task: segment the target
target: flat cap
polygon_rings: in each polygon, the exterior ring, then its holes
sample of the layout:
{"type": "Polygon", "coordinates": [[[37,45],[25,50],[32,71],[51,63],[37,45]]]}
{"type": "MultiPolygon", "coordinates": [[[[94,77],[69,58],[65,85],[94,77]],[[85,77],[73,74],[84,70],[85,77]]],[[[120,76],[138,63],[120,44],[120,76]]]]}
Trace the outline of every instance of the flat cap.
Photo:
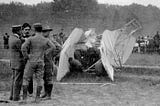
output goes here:
{"type": "Polygon", "coordinates": [[[43,32],[52,31],[53,29],[48,26],[44,27],[42,30],[43,32]]]}
{"type": "Polygon", "coordinates": [[[21,25],[13,25],[12,28],[21,28],[23,26],[21,25]]]}
{"type": "Polygon", "coordinates": [[[37,23],[33,24],[34,28],[42,27],[42,24],[40,23],[37,23]]]}

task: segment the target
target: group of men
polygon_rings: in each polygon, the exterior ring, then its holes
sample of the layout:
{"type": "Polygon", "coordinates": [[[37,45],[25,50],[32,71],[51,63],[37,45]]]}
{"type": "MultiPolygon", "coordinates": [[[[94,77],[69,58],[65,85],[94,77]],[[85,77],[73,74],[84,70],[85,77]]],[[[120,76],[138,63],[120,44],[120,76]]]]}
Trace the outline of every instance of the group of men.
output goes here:
{"type": "MultiPolygon", "coordinates": [[[[9,41],[9,46],[11,54],[11,61],[10,63],[12,71],[12,84],[11,89],[10,100],[17,101],[21,100],[20,96],[21,88],[22,86],[23,90],[23,102],[27,102],[27,97],[33,94],[33,74],[35,77],[37,85],[35,101],[38,102],[42,99],[40,98],[47,99],[51,99],[51,94],[53,86],[53,73],[55,73],[56,69],[54,66],[55,61],[57,61],[59,57],[59,54],[62,48],[61,44],[58,43],[54,38],[50,40],[50,31],[52,31],[52,29],[48,27],[42,27],[42,23],[35,23],[33,26],[34,32],[32,35],[30,32],[32,28],[31,27],[28,23],[24,23],[21,27],[21,25],[15,25],[12,27],[12,31],[13,35],[10,36],[9,41]],[[42,89],[44,86],[44,93],[42,96],[41,93],[42,89]]],[[[71,73],[83,72],[83,67],[79,59],[76,59],[76,53],[74,58],[70,57],[68,58],[69,68],[71,73]]],[[[95,63],[95,67],[97,75],[99,75],[106,71],[105,70],[101,62],[96,64],[95,63]]]]}
{"type": "Polygon", "coordinates": [[[51,94],[53,86],[53,72],[55,68],[53,66],[53,61],[55,56],[60,53],[61,47],[53,39],[52,42],[49,38],[50,31],[52,31],[52,29],[48,27],[42,27],[42,23],[37,23],[33,25],[34,29],[34,34],[30,34],[31,27],[28,23],[24,23],[21,27],[21,25],[16,25],[12,26],[12,31],[13,35],[9,37],[9,46],[11,54],[11,60],[10,64],[12,71],[12,84],[10,97],[9,99],[14,101],[18,101],[20,100],[20,96],[21,86],[23,89],[23,102],[27,102],[27,97],[28,95],[33,93],[33,75],[35,75],[36,82],[37,84],[35,101],[37,102],[40,101],[40,98],[49,99],[51,99],[51,94]],[[44,91],[45,91],[44,95],[41,95],[41,91],[43,86],[44,86],[44,91]]]}

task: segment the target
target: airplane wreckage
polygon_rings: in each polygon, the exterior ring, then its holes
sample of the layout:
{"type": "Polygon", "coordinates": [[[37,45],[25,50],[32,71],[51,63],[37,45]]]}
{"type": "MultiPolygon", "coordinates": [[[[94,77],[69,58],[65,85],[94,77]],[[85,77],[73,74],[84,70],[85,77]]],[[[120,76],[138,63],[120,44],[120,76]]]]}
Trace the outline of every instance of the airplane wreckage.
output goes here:
{"type": "MultiPolygon", "coordinates": [[[[136,37],[134,36],[137,31],[142,28],[140,24],[137,20],[133,19],[122,27],[122,28],[115,30],[111,31],[109,30],[105,30],[102,34],[98,35],[95,33],[95,29],[93,28],[92,28],[85,32],[80,28],[76,28],[72,31],[70,35],[63,45],[60,54],[59,64],[58,68],[57,77],[57,81],[60,81],[69,71],[69,67],[68,58],[70,57],[75,58],[74,54],[76,51],[77,50],[86,50],[90,48],[94,48],[98,51],[100,52],[100,57],[94,61],[91,65],[84,70],[82,71],[86,72],[96,64],[94,63],[101,62],[102,62],[103,66],[109,77],[113,82],[114,80],[114,73],[115,67],[123,67],[123,65],[127,60],[132,52],[134,46],[136,42],[136,37]]],[[[85,57],[82,56],[83,60],[85,57]]]]}

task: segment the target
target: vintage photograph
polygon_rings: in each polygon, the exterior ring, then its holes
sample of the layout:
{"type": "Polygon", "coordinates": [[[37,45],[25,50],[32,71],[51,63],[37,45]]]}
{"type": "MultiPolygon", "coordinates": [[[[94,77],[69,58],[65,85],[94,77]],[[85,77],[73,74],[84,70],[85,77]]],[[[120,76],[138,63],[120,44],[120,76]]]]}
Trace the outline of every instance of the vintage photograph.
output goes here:
{"type": "Polygon", "coordinates": [[[159,106],[160,104],[160,0],[0,0],[0,106],[159,106]]]}

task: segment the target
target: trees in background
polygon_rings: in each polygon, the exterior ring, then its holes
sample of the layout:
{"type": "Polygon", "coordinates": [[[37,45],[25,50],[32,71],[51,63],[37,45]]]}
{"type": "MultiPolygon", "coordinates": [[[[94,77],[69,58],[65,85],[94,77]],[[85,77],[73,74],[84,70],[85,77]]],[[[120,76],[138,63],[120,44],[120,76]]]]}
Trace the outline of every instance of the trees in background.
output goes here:
{"type": "Polygon", "coordinates": [[[93,27],[101,29],[106,29],[106,28],[110,29],[114,29],[120,27],[120,26],[134,18],[138,20],[143,24],[150,22],[154,22],[156,21],[160,22],[160,9],[152,5],[144,6],[136,4],[133,4],[129,6],[122,6],[103,4],[98,4],[96,0],[52,0],[54,1],[49,3],[43,2],[36,5],[25,5],[21,3],[17,2],[12,2],[9,4],[0,4],[0,27],[1,27],[6,24],[19,24],[25,22],[33,23],[36,22],[44,22],[48,23],[52,25],[70,26],[93,27]]]}

